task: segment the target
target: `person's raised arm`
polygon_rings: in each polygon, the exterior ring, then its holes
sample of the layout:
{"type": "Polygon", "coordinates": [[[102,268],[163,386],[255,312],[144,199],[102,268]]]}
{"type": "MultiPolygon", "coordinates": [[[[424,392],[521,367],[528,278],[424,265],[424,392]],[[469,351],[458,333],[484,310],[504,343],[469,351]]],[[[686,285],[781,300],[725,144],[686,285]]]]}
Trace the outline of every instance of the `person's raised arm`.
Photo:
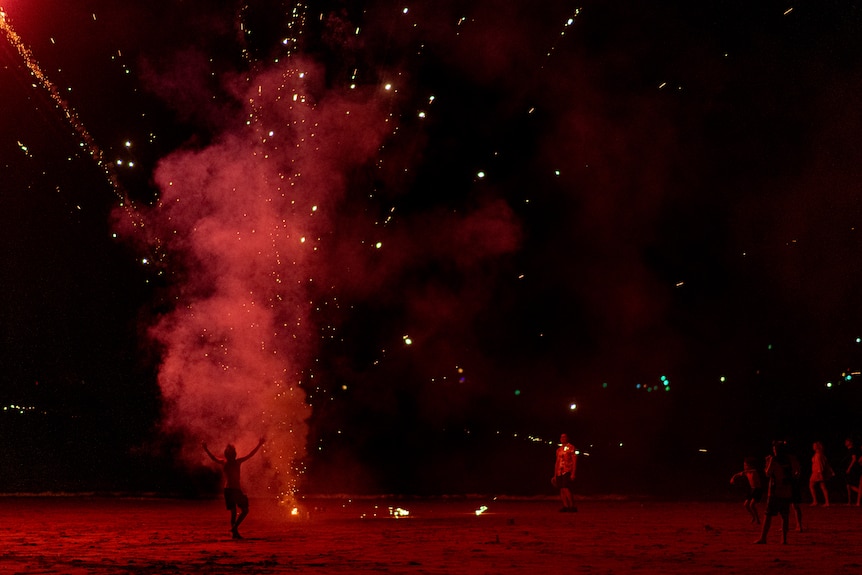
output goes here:
{"type": "Polygon", "coordinates": [[[238,461],[243,462],[249,459],[256,454],[261,447],[265,442],[265,438],[261,437],[259,441],[255,448],[245,456],[238,459],[238,461]]]}
{"type": "Polygon", "coordinates": [[[214,461],[218,463],[222,461],[213,454],[210,451],[207,446],[206,442],[202,442],[201,445],[206,454],[214,461]]]}

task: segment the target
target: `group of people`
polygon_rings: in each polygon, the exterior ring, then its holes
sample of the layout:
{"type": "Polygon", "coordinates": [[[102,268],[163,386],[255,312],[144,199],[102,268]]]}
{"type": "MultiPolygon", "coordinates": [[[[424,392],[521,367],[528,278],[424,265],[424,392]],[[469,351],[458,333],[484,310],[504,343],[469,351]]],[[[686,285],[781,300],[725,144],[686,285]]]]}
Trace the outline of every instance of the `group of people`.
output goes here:
{"type": "MultiPolygon", "coordinates": [[[[200,444],[207,456],[222,468],[224,483],[224,497],[225,505],[230,514],[231,536],[235,539],[242,539],[238,528],[248,515],[249,509],[249,499],[242,490],[240,477],[241,471],[241,464],[255,455],[264,443],[265,439],[261,438],[256,446],[246,456],[238,457],[236,449],[232,444],[228,444],[224,451],[224,457],[218,457],[210,451],[206,443],[200,444]]],[[[560,445],[556,452],[556,460],[552,483],[560,490],[560,494],[563,505],[561,512],[577,512],[572,491],[575,478],[577,462],[577,452],[574,446],[570,443],[566,434],[561,434],[560,445]]]]}
{"type": "MultiPolygon", "coordinates": [[[[790,451],[786,442],[774,441],[772,447],[772,454],[766,458],[765,466],[758,465],[757,459],[752,457],[746,458],[743,463],[743,470],[731,476],[731,483],[744,479],[749,486],[744,505],[753,523],[761,523],[757,507],[762,499],[765,487],[767,497],[765,514],[760,537],[755,543],[764,544],[774,516],[779,515],[782,520],[782,543],[786,543],[789,526],[790,510],[794,512],[798,531],[802,531],[802,514],[800,506],[802,499],[802,471],[798,458],[790,451]]],[[[811,471],[808,484],[812,507],[820,504],[818,493],[822,495],[823,505],[830,506],[828,482],[836,475],[825,454],[823,444],[819,441],[812,444],[811,471]]],[[[862,452],[851,438],[844,440],[847,453],[842,471],[845,479],[848,505],[860,505],[862,501],[862,452]]]]}
{"type": "MultiPolygon", "coordinates": [[[[794,512],[798,532],[802,530],[802,470],[798,458],[790,451],[785,441],[773,441],[772,454],[766,458],[765,465],[759,465],[757,458],[749,457],[743,461],[743,470],[731,476],[731,484],[745,479],[748,489],[744,505],[753,523],[761,524],[758,506],[766,490],[766,506],[760,537],[755,543],[764,544],[773,518],[777,515],[781,517],[782,543],[786,543],[789,526],[790,510],[794,512]]],[[[241,539],[238,528],[248,514],[249,502],[241,487],[240,472],[241,464],[256,454],[265,441],[262,437],[257,445],[245,456],[239,458],[233,444],[224,449],[224,459],[211,453],[206,444],[201,444],[205,453],[222,468],[224,479],[224,498],[226,507],[230,512],[232,538],[241,539]]],[[[576,475],[578,453],[564,432],[557,450],[552,484],[559,490],[562,503],[561,512],[577,512],[572,491],[576,475]]],[[[822,495],[824,505],[830,505],[828,481],[836,475],[825,454],[823,443],[813,442],[809,488],[813,505],[819,505],[818,490],[822,495]]],[[[858,505],[862,504],[862,451],[851,438],[844,440],[847,453],[843,470],[845,479],[848,505],[858,505]]]]}

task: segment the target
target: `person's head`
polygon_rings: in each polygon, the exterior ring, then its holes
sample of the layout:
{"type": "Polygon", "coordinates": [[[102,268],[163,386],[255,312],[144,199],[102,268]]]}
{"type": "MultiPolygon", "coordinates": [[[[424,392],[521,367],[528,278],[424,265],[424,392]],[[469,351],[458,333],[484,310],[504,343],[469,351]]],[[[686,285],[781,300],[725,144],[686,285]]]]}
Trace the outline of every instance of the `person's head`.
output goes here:
{"type": "Polygon", "coordinates": [[[854,447],[854,441],[850,438],[846,438],[844,443],[846,448],[848,448],[849,449],[854,447]]]}
{"type": "Polygon", "coordinates": [[[237,455],[236,449],[233,444],[228,444],[224,451],[224,455],[226,459],[231,460],[235,460],[237,455]]]}
{"type": "Polygon", "coordinates": [[[772,446],[774,455],[780,457],[785,456],[787,452],[787,444],[783,441],[773,441],[772,446]]]}
{"type": "Polygon", "coordinates": [[[813,450],[816,452],[822,452],[823,450],[823,446],[821,442],[817,441],[813,443],[813,450]]]}
{"type": "Polygon", "coordinates": [[[562,433],[560,437],[560,442],[561,444],[565,444],[569,443],[568,437],[566,433],[562,433]]]}

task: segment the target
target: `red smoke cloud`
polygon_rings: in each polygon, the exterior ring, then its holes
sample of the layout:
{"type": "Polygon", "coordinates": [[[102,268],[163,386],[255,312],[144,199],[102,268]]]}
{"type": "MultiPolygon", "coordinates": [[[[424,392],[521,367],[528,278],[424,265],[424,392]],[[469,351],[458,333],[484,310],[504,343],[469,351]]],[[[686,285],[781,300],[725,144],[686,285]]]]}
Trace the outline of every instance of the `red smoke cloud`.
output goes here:
{"type": "Polygon", "coordinates": [[[200,460],[195,450],[201,438],[214,444],[235,440],[241,452],[260,435],[269,438],[264,451],[268,473],[262,474],[267,486],[282,493],[294,490],[293,465],[305,454],[306,422],[310,412],[303,387],[313,375],[308,370],[317,345],[317,329],[310,318],[317,272],[327,256],[320,252],[321,238],[333,227],[333,214],[347,187],[347,173],[374,155],[386,133],[380,101],[373,92],[322,90],[322,69],[297,58],[230,87],[244,107],[245,126],[231,118],[225,124],[242,126],[221,132],[207,148],[179,150],[161,161],[154,177],[160,191],[159,204],[145,214],[149,236],[161,244],[170,282],[170,310],[155,320],[148,333],[160,350],[159,382],[164,400],[163,430],[187,437],[192,461],[200,460]]]}

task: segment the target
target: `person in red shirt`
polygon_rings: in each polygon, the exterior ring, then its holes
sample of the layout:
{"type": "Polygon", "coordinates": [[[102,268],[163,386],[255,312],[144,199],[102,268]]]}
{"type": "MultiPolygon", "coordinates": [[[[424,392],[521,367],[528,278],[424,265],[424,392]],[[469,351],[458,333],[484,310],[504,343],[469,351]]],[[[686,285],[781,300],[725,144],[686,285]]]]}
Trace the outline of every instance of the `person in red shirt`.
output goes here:
{"type": "Polygon", "coordinates": [[[554,474],[552,482],[559,490],[561,499],[563,506],[560,511],[563,512],[576,512],[577,508],[574,504],[572,490],[576,473],[577,459],[577,452],[574,446],[569,442],[566,434],[562,434],[560,438],[560,445],[556,451],[556,460],[554,474]]]}

